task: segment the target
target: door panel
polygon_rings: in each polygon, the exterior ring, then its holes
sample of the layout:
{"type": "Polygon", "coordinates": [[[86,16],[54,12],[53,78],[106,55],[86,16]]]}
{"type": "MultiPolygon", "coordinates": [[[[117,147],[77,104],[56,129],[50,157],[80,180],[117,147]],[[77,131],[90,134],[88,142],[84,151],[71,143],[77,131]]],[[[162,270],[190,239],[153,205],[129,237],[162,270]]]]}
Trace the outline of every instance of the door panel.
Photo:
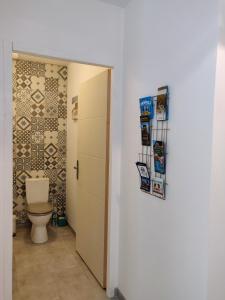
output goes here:
{"type": "Polygon", "coordinates": [[[98,75],[93,78],[82,84],[81,91],[79,97],[79,120],[89,118],[104,117],[106,116],[107,106],[106,96],[108,92],[108,88],[107,84],[108,78],[107,79],[108,73],[107,75],[108,71],[104,71],[98,75]],[[80,101],[80,97],[87,99],[91,99],[88,101],[80,101]],[[99,84],[99,88],[95,88],[98,86],[99,84]]]}
{"type": "Polygon", "coordinates": [[[88,170],[88,172],[80,172],[79,179],[80,183],[79,185],[83,188],[85,188],[87,192],[96,196],[100,196],[103,197],[105,192],[105,187],[99,180],[99,178],[104,178],[105,174],[105,160],[85,155],[80,155],[79,159],[80,167],[81,165],[83,170],[88,170]]]}
{"type": "Polygon", "coordinates": [[[109,122],[108,117],[109,113],[109,71],[107,70],[94,77],[81,85],[79,97],[78,146],[79,172],[77,210],[77,238],[76,247],[78,252],[86,263],[89,268],[102,286],[105,287],[106,283],[106,261],[107,211],[107,189],[108,167],[108,140],[109,122]]]}
{"type": "Polygon", "coordinates": [[[82,149],[82,153],[84,153],[88,155],[100,158],[105,159],[106,155],[106,128],[105,123],[106,125],[106,119],[102,117],[99,117],[95,118],[89,118],[81,120],[79,120],[79,138],[78,142],[79,142],[78,148],[82,149]]]}
{"type": "Polygon", "coordinates": [[[103,205],[104,201],[104,197],[95,196],[87,192],[85,188],[81,188],[78,195],[81,196],[82,194],[82,202],[78,201],[77,209],[79,210],[79,214],[83,217],[78,219],[79,226],[78,224],[77,243],[77,250],[89,268],[102,286],[104,287],[104,248],[104,222],[101,221],[103,217],[105,208],[103,205]]]}

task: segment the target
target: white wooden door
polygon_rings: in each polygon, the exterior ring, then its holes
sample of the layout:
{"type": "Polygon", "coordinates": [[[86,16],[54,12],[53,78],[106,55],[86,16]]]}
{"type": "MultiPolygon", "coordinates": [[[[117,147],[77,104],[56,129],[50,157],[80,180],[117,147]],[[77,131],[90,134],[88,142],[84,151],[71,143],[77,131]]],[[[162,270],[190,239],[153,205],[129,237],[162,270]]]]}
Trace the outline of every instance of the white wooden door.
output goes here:
{"type": "Polygon", "coordinates": [[[76,249],[103,288],[106,288],[106,279],[107,223],[108,165],[109,114],[109,92],[110,86],[109,81],[110,71],[106,70],[95,77],[82,84],[79,95],[78,147],[79,173],[78,185],[77,218],[77,228],[76,232],[77,236],[76,249]]]}
{"type": "Polygon", "coordinates": [[[13,156],[12,151],[12,42],[9,42],[0,40],[0,114],[0,220],[1,224],[0,229],[0,299],[11,300],[12,298],[12,202],[13,198],[12,191],[13,176],[12,172],[13,168],[12,160],[13,156]]]}

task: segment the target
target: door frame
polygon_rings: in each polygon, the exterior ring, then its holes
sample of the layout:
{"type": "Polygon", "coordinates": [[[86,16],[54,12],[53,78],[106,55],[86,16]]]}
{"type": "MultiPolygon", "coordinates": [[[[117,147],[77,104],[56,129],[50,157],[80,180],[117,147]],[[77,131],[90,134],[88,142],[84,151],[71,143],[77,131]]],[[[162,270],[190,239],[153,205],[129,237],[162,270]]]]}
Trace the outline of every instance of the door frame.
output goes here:
{"type": "Polygon", "coordinates": [[[106,291],[108,297],[113,297],[118,284],[118,241],[119,237],[118,228],[119,214],[118,201],[120,194],[120,178],[121,142],[119,129],[121,129],[119,122],[122,121],[117,107],[112,108],[122,101],[122,65],[115,66],[105,63],[101,63],[80,58],[77,59],[71,55],[66,56],[61,53],[56,53],[57,50],[50,49],[44,50],[39,48],[30,50],[25,47],[21,44],[10,41],[0,40],[0,45],[2,45],[0,52],[0,63],[3,67],[0,73],[0,103],[2,107],[0,111],[0,133],[4,139],[2,143],[3,147],[0,147],[0,166],[3,165],[4,173],[0,170],[0,179],[3,188],[0,192],[0,221],[2,225],[0,227],[0,244],[4,246],[0,250],[0,299],[8,300],[12,300],[12,256],[13,252],[12,243],[12,180],[13,176],[12,167],[12,156],[13,158],[12,148],[12,53],[17,52],[63,60],[73,62],[92,65],[101,66],[111,69],[111,92],[110,103],[111,111],[110,115],[109,146],[108,199],[108,208],[107,212],[108,218],[107,226],[108,230],[107,235],[107,287],[106,291]]]}
{"type": "Polygon", "coordinates": [[[1,105],[0,114],[0,158],[0,223],[1,221],[0,230],[0,299],[8,300],[12,300],[12,203],[13,195],[12,191],[13,177],[13,168],[12,159],[13,155],[12,148],[12,59],[11,55],[12,49],[12,43],[0,40],[0,94],[0,107],[1,105]]]}

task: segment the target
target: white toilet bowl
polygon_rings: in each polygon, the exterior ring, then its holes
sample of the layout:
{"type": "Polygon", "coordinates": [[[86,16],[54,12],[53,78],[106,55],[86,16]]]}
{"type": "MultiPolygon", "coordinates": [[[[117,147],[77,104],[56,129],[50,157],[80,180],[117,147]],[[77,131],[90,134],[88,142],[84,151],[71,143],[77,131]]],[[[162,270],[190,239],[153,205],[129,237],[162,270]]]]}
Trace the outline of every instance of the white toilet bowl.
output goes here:
{"type": "Polygon", "coordinates": [[[33,243],[44,243],[48,241],[48,236],[47,229],[46,227],[51,218],[52,214],[52,212],[49,213],[44,215],[37,215],[28,213],[28,217],[30,220],[32,224],[31,235],[31,239],[33,243]]]}
{"type": "Polygon", "coordinates": [[[48,236],[46,227],[51,218],[53,209],[52,204],[48,203],[49,182],[49,178],[39,178],[35,179],[31,178],[27,178],[26,181],[27,211],[28,217],[32,223],[31,236],[31,240],[35,243],[43,243],[48,241],[48,236]]]}

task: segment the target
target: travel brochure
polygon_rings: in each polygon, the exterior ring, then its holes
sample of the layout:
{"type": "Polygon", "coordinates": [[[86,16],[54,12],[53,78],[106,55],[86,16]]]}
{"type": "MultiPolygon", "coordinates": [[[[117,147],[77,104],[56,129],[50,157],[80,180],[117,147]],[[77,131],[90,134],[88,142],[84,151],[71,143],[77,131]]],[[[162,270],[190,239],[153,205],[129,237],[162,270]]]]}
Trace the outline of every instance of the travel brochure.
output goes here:
{"type": "Polygon", "coordinates": [[[147,166],[146,164],[141,162],[137,162],[136,165],[138,169],[140,175],[141,183],[140,189],[147,192],[150,192],[151,182],[150,177],[147,166]]]}
{"type": "Polygon", "coordinates": [[[161,178],[153,178],[152,181],[152,193],[153,195],[158,197],[163,198],[165,197],[165,187],[164,180],[161,178]]]}
{"type": "Polygon", "coordinates": [[[157,100],[156,109],[157,120],[160,121],[164,121],[168,120],[168,86],[163,86],[165,87],[160,87],[158,90],[157,100]]]}
{"type": "Polygon", "coordinates": [[[141,130],[142,140],[142,145],[145,146],[151,146],[151,120],[153,119],[154,115],[154,104],[153,97],[148,96],[148,97],[141,98],[139,99],[140,105],[140,110],[141,114],[140,119],[141,130]]]}
{"type": "Polygon", "coordinates": [[[151,146],[151,123],[149,119],[149,116],[141,116],[140,118],[141,128],[142,144],[144,146],[151,146]]]}
{"type": "Polygon", "coordinates": [[[160,141],[154,141],[153,147],[154,157],[154,165],[155,171],[156,173],[165,174],[165,170],[166,168],[165,163],[166,165],[165,152],[165,146],[164,142],[160,141]]]}
{"type": "Polygon", "coordinates": [[[139,99],[140,105],[141,116],[148,116],[150,120],[154,118],[154,104],[153,97],[149,96],[147,97],[141,98],[139,99]]]}

